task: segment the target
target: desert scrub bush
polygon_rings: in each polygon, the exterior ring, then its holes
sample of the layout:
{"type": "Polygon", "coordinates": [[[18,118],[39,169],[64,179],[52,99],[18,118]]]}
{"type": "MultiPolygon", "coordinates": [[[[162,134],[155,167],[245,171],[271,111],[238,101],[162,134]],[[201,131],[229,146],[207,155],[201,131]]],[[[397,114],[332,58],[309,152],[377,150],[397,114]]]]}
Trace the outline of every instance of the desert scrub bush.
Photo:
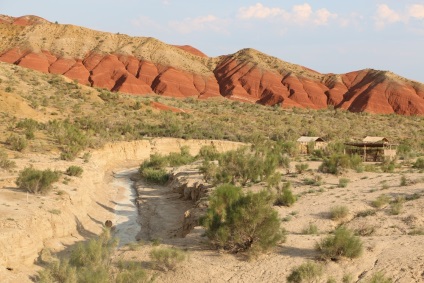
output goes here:
{"type": "Polygon", "coordinates": [[[395,215],[399,215],[401,212],[403,208],[403,205],[405,201],[405,198],[403,197],[398,197],[390,203],[390,214],[395,215]]]}
{"type": "Polygon", "coordinates": [[[422,169],[424,169],[424,158],[420,157],[418,158],[417,159],[413,165],[413,168],[422,169]]]}
{"type": "Polygon", "coordinates": [[[309,167],[310,166],[306,163],[299,163],[301,164],[297,164],[296,163],[295,168],[298,174],[301,174],[306,171],[309,167]]]}
{"type": "Polygon", "coordinates": [[[319,166],[318,171],[325,173],[335,174],[336,175],[340,174],[343,170],[348,169],[352,169],[359,170],[362,166],[362,162],[361,158],[357,155],[353,155],[351,156],[343,154],[334,154],[329,157],[325,158],[324,159],[321,165],[319,166]]]}
{"type": "Polygon", "coordinates": [[[205,145],[207,146],[203,146],[200,148],[198,156],[203,159],[209,161],[213,160],[217,160],[220,155],[218,151],[214,145],[205,145]]]}
{"type": "Polygon", "coordinates": [[[52,189],[52,184],[58,181],[61,173],[57,171],[53,171],[49,169],[43,170],[38,170],[31,167],[27,167],[20,172],[18,177],[16,183],[20,189],[24,189],[31,193],[38,194],[38,193],[45,194],[52,189]]]}
{"type": "Polygon", "coordinates": [[[166,157],[159,154],[151,154],[149,160],[145,160],[140,166],[139,171],[140,174],[146,181],[158,184],[165,184],[169,179],[169,175],[165,168],[167,166],[168,162],[166,157]]]}
{"type": "Polygon", "coordinates": [[[287,282],[292,283],[313,282],[315,282],[322,276],[323,272],[323,267],[320,265],[309,261],[297,267],[293,268],[291,273],[290,274],[287,278],[287,282]]]}
{"type": "Polygon", "coordinates": [[[382,194],[375,200],[371,202],[371,205],[376,208],[381,208],[388,204],[390,202],[390,198],[386,195],[382,194]]]}
{"type": "Polygon", "coordinates": [[[341,178],[340,177],[338,186],[339,188],[343,188],[347,187],[347,186],[350,181],[349,179],[345,178],[341,178]]]}
{"type": "Polygon", "coordinates": [[[121,262],[123,261],[119,262],[117,266],[119,270],[119,271],[115,279],[115,283],[127,283],[129,282],[134,283],[138,283],[151,282],[148,278],[146,273],[144,269],[142,267],[140,263],[134,262],[121,262]]]}
{"type": "Polygon", "coordinates": [[[362,243],[359,237],[355,236],[353,232],[342,226],[341,226],[335,230],[333,234],[321,240],[316,246],[317,251],[321,253],[321,258],[326,259],[337,260],[342,257],[353,258],[359,257],[362,253],[363,247],[362,243]]]}
{"type": "Polygon", "coordinates": [[[405,175],[402,175],[400,181],[400,186],[407,186],[408,184],[408,180],[405,175]]]}
{"type": "Polygon", "coordinates": [[[361,211],[356,214],[356,217],[363,217],[372,216],[376,214],[376,210],[372,209],[366,209],[368,210],[361,211]]]}
{"type": "Polygon", "coordinates": [[[349,213],[349,209],[345,206],[335,206],[330,209],[330,218],[335,221],[344,219],[349,213]]]}
{"type": "Polygon", "coordinates": [[[66,175],[70,176],[74,176],[79,177],[81,176],[83,172],[83,168],[82,168],[79,166],[71,165],[73,166],[68,167],[66,171],[65,172],[66,175]]]}
{"type": "Polygon", "coordinates": [[[364,282],[366,283],[391,283],[394,281],[390,278],[386,277],[384,273],[380,271],[372,275],[369,279],[364,282]]]}
{"type": "Polygon", "coordinates": [[[16,167],[16,162],[14,161],[9,160],[8,157],[7,153],[2,149],[0,149],[0,168],[3,169],[8,170],[12,169],[16,167]]]}
{"type": "Polygon", "coordinates": [[[295,203],[297,199],[295,195],[293,193],[291,189],[291,182],[287,182],[283,184],[283,188],[281,190],[278,186],[277,189],[277,193],[275,197],[274,204],[274,205],[281,206],[286,206],[290,207],[291,206],[295,203]]]}
{"type": "Polygon", "coordinates": [[[153,266],[156,268],[164,271],[173,270],[177,267],[177,265],[186,260],[187,256],[186,252],[180,249],[174,248],[154,248],[150,253],[150,258],[151,258],[153,262],[153,266]]]}
{"type": "Polygon", "coordinates": [[[302,230],[302,234],[309,235],[317,235],[319,232],[318,227],[314,224],[310,223],[302,230]]]}
{"type": "Polygon", "coordinates": [[[39,272],[38,275],[37,282],[44,283],[52,283],[56,282],[71,283],[77,283],[77,271],[76,267],[69,264],[69,260],[55,260],[50,263],[47,268],[39,272]]]}
{"type": "Polygon", "coordinates": [[[168,153],[170,154],[166,157],[168,165],[171,166],[179,166],[183,165],[188,164],[194,161],[195,159],[189,152],[189,147],[187,146],[182,146],[180,149],[180,153],[168,153]]]}
{"type": "Polygon", "coordinates": [[[307,178],[303,179],[303,182],[305,185],[318,186],[318,187],[322,185],[323,184],[322,177],[318,175],[313,178],[307,178]]]}
{"type": "Polygon", "coordinates": [[[280,223],[277,212],[271,206],[273,199],[271,195],[266,191],[262,191],[258,193],[247,192],[243,193],[241,188],[229,184],[225,184],[217,187],[210,198],[208,211],[202,221],[206,229],[206,235],[210,239],[212,244],[218,248],[222,248],[230,252],[234,253],[242,251],[247,251],[253,255],[260,252],[264,252],[271,249],[284,239],[284,233],[280,227],[280,223]]]}
{"type": "Polygon", "coordinates": [[[13,150],[21,152],[22,151],[27,147],[28,143],[26,138],[25,137],[14,134],[11,134],[6,140],[6,144],[10,146],[8,147],[12,150],[13,150]]]}
{"type": "Polygon", "coordinates": [[[38,274],[38,281],[45,283],[64,282],[68,283],[87,282],[91,282],[95,283],[100,282],[110,282],[111,277],[109,273],[111,265],[110,257],[117,242],[115,239],[110,237],[110,232],[106,229],[100,236],[91,239],[86,242],[77,244],[75,248],[71,252],[69,258],[63,258],[54,261],[38,274]]]}

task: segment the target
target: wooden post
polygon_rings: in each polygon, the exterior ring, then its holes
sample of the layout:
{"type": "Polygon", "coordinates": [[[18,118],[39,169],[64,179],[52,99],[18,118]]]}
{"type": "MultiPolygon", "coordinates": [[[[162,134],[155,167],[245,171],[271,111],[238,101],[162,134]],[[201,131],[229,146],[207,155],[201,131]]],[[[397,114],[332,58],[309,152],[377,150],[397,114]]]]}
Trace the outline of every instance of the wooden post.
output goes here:
{"type": "Polygon", "coordinates": [[[364,145],[364,162],[366,162],[366,145],[364,145]]]}

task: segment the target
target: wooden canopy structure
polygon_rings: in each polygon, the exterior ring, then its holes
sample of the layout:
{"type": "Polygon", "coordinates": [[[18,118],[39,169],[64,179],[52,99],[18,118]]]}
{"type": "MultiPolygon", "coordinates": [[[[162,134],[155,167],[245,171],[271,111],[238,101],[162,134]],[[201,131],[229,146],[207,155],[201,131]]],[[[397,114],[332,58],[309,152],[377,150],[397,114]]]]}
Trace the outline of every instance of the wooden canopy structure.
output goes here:
{"type": "Polygon", "coordinates": [[[306,154],[311,153],[310,150],[314,150],[323,149],[327,146],[327,142],[323,141],[325,140],[320,137],[316,137],[302,136],[297,140],[299,151],[302,154],[306,154]]]}
{"type": "Polygon", "coordinates": [[[387,159],[391,159],[395,158],[397,149],[397,144],[390,143],[388,139],[384,137],[379,137],[367,136],[360,142],[351,142],[345,143],[345,153],[353,155],[354,154],[361,156],[364,162],[381,162],[387,159]]]}

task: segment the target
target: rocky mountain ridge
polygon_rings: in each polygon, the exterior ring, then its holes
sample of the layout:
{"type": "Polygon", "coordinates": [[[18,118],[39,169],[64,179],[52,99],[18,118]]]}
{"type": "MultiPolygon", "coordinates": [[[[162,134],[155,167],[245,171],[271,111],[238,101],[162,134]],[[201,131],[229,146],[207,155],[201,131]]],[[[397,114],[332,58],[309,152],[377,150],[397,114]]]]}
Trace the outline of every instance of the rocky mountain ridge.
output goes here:
{"type": "Polygon", "coordinates": [[[342,74],[322,74],[304,67],[286,62],[253,49],[243,49],[233,54],[216,57],[209,57],[193,47],[168,45],[156,39],[147,37],[131,37],[127,35],[102,32],[76,26],[53,23],[35,16],[14,17],[0,16],[0,34],[3,39],[0,43],[0,61],[18,65],[43,72],[64,75],[83,84],[130,94],[139,95],[155,93],[161,95],[184,98],[185,97],[208,98],[221,96],[238,101],[268,105],[278,105],[284,108],[298,107],[302,108],[321,109],[331,107],[344,109],[354,112],[365,112],[386,114],[395,113],[405,115],[424,115],[424,84],[406,79],[387,71],[368,69],[342,74]]]}

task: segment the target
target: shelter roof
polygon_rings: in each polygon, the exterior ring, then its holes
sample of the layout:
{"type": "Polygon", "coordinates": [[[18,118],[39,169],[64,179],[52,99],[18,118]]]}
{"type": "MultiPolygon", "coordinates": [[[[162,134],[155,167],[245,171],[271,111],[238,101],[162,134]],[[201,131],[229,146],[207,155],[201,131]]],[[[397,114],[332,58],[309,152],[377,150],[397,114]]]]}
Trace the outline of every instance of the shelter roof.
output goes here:
{"type": "Polygon", "coordinates": [[[322,138],[318,137],[316,137],[302,136],[296,141],[301,142],[312,142],[319,141],[323,142],[325,141],[322,138]]]}

